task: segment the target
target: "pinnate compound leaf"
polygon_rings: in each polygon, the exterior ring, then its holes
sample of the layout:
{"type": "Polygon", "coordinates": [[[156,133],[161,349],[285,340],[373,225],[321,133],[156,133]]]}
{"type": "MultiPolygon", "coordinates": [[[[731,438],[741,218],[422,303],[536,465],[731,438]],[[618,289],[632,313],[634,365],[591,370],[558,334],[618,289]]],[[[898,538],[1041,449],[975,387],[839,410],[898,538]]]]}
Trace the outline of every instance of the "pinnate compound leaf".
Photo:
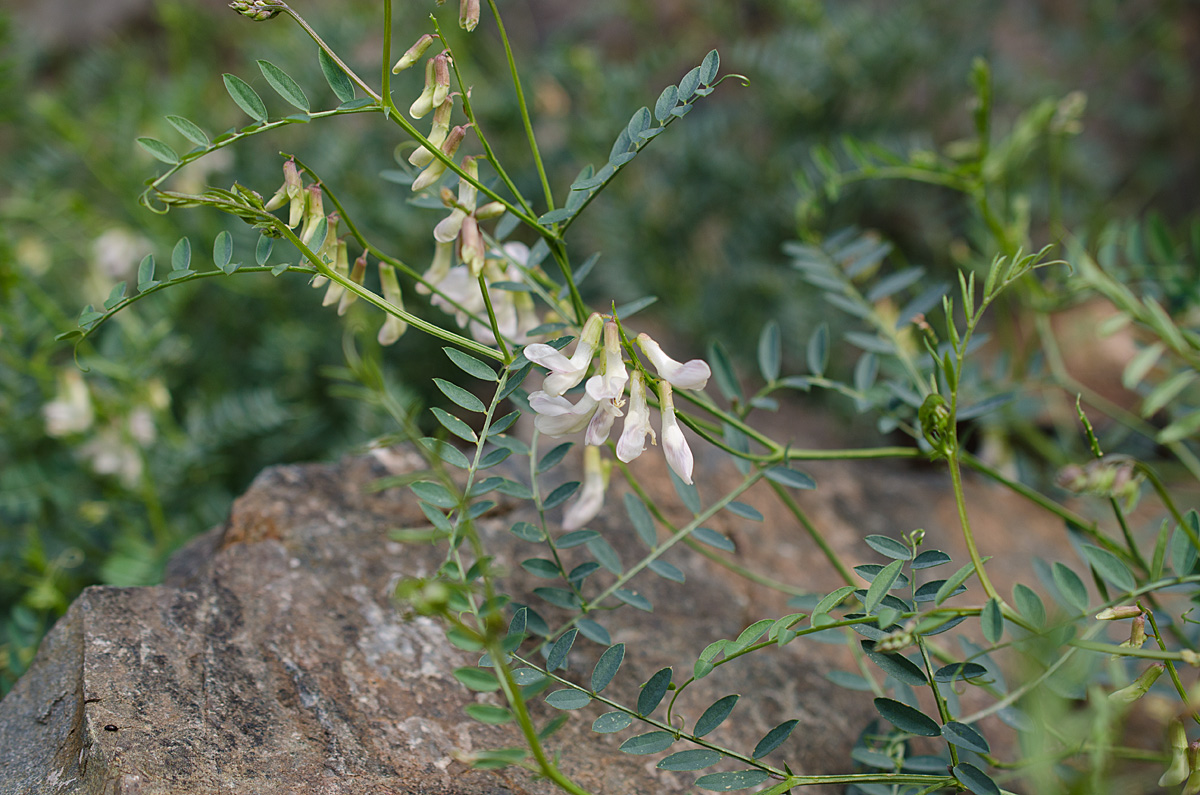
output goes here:
{"type": "Polygon", "coordinates": [[[600,693],[606,688],[619,669],[624,657],[625,648],[623,643],[611,646],[600,657],[592,673],[591,680],[591,688],[593,692],[600,693]]]}
{"type": "Polygon", "coordinates": [[[207,135],[198,125],[183,117],[175,115],[167,115],[165,118],[171,126],[188,140],[196,145],[207,148],[211,143],[207,135]]]}
{"type": "Polygon", "coordinates": [[[322,48],[318,53],[322,72],[331,89],[341,103],[347,103],[354,99],[355,91],[353,84],[345,73],[340,67],[322,48]]]}
{"type": "Polygon", "coordinates": [[[892,699],[879,697],[874,699],[875,706],[880,715],[901,730],[915,735],[932,737],[939,736],[941,732],[940,726],[931,718],[919,711],[903,703],[892,699]]]}
{"type": "Polygon", "coordinates": [[[693,732],[696,737],[703,737],[718,727],[729,715],[740,697],[736,693],[719,699],[708,707],[697,721],[693,732]]]}
{"type": "Polygon", "coordinates": [[[717,751],[706,749],[691,749],[672,754],[661,760],[656,766],[659,769],[673,771],[692,771],[699,770],[717,763],[725,756],[717,751]]]}
{"type": "Polygon", "coordinates": [[[1002,795],[1000,788],[993,780],[977,767],[969,763],[963,762],[953,768],[952,772],[956,779],[976,795],[1002,795]]]}
{"type": "Polygon", "coordinates": [[[653,731],[648,733],[629,738],[618,748],[622,752],[633,755],[646,755],[660,752],[667,749],[676,740],[672,732],[662,731],[653,731]]]}
{"type": "Polygon", "coordinates": [[[484,381],[496,382],[499,378],[493,369],[481,361],[455,348],[447,346],[442,349],[453,363],[467,374],[484,381]]]}
{"type": "Polygon", "coordinates": [[[620,731],[626,728],[632,724],[633,720],[631,716],[622,712],[609,712],[601,715],[594,720],[591,729],[597,733],[612,733],[620,731]]]}
{"type": "Polygon", "coordinates": [[[780,746],[790,735],[799,721],[794,719],[783,722],[769,731],[756,745],[750,757],[760,759],[780,746]]]}
{"type": "Polygon", "coordinates": [[[257,63],[261,72],[273,89],[287,102],[297,108],[306,112],[310,111],[310,105],[307,97],[299,85],[282,69],[268,61],[259,59],[257,63]]]}
{"type": "Polygon", "coordinates": [[[1101,577],[1126,592],[1133,591],[1136,587],[1135,581],[1127,566],[1115,555],[1107,550],[1086,544],[1082,546],[1085,557],[1101,577]]]}
{"type": "Polygon", "coordinates": [[[545,698],[546,703],[558,709],[567,710],[581,709],[589,705],[592,699],[586,692],[574,689],[562,689],[549,693],[545,698]]]}
{"type": "Polygon", "coordinates": [[[694,786],[709,791],[724,792],[740,790],[760,785],[769,778],[769,774],[765,771],[757,769],[748,769],[737,771],[730,771],[708,774],[699,778],[694,782],[694,786]]]}
{"type": "Polygon", "coordinates": [[[672,676],[672,669],[668,667],[658,671],[643,684],[638,697],[637,706],[638,715],[649,716],[659,704],[669,688],[672,676]]]}
{"type": "Polygon", "coordinates": [[[229,94],[236,104],[249,116],[259,122],[265,122],[268,117],[266,107],[261,98],[248,83],[235,75],[227,73],[223,75],[224,83],[229,94]]]}
{"type": "Polygon", "coordinates": [[[990,753],[990,746],[982,734],[971,725],[951,721],[942,726],[942,733],[947,741],[968,750],[983,754],[990,753]]]}
{"type": "Polygon", "coordinates": [[[138,137],[135,142],[154,158],[171,165],[177,164],[180,159],[177,153],[168,145],[156,139],[148,137],[138,137]]]}

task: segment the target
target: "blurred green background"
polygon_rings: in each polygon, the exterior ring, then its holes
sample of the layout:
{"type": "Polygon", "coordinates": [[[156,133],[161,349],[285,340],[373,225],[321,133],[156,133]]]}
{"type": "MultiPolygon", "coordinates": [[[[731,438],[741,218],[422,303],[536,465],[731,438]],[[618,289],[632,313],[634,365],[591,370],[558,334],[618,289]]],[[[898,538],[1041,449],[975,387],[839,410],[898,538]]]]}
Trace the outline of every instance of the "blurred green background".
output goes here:
{"type": "MultiPolygon", "coordinates": [[[[141,135],[183,145],[162,117],[178,113],[215,132],[244,122],[219,76],[232,71],[259,87],[274,115],[285,112],[259,75],[254,59],[267,59],[297,78],[317,107],[336,105],[320,74],[314,46],[286,19],[254,24],[216,3],[174,0],[116,3],[108,21],[91,18],[110,4],[94,0],[83,15],[66,3],[20,3],[0,12],[0,523],[0,692],[26,668],[42,634],[87,584],[139,585],[158,579],[167,556],[190,536],[223,521],[233,499],[265,465],[340,456],[394,430],[372,401],[360,401],[343,350],[351,344],[402,401],[426,401],[439,346],[412,333],[384,352],[373,341],[379,319],[360,305],[342,323],[300,279],[242,276],[179,287],[133,306],[79,350],[80,372],[69,345],[52,340],[150,253],[165,262],[177,238],[186,235],[203,263],[219,230],[234,234],[236,258],[248,256],[256,236],[225,216],[194,210],[154,216],[136,203],[144,181],[161,167],[133,143],[141,135]]],[[[727,82],[650,147],[575,225],[572,256],[603,252],[584,293],[602,304],[659,295],[652,320],[696,349],[720,335],[737,358],[753,359],[754,341],[768,316],[780,319],[788,354],[797,356],[823,313],[819,294],[788,269],[781,245],[801,235],[812,241],[848,224],[873,229],[896,245],[896,256],[942,274],[974,256],[991,258],[975,219],[959,198],[935,187],[898,182],[851,186],[835,201],[798,214],[803,176],[814,174],[810,150],[849,135],[898,151],[944,148],[972,133],[967,77],[972,59],[983,55],[993,66],[997,131],[1010,130],[1023,109],[1080,90],[1088,97],[1082,132],[1061,152],[1031,144],[1004,177],[1007,192],[1030,202],[1031,239],[1051,243],[1056,225],[1094,234],[1113,218],[1140,218],[1154,207],[1163,228],[1182,229],[1195,212],[1200,172],[1200,6],[1193,2],[819,2],[815,0],[573,3],[506,0],[500,4],[517,49],[544,154],[560,196],[585,162],[602,163],[625,121],[716,46],[725,71],[749,76],[749,89],[727,82]]],[[[336,187],[366,230],[411,264],[428,262],[437,213],[407,205],[407,189],[381,179],[400,137],[372,117],[356,116],[318,125],[295,125],[192,166],[181,177],[192,186],[241,182],[267,195],[280,183],[279,150],[297,153],[336,187]]],[[[538,193],[503,68],[503,54],[485,16],[462,68],[490,137],[530,196],[538,193]]],[[[298,0],[295,4],[360,73],[377,80],[378,7],[367,0],[329,4],[298,0]]],[[[397,4],[397,48],[416,38],[435,5],[425,1],[397,4]]],[[[409,304],[439,323],[445,317],[409,304]]]]}

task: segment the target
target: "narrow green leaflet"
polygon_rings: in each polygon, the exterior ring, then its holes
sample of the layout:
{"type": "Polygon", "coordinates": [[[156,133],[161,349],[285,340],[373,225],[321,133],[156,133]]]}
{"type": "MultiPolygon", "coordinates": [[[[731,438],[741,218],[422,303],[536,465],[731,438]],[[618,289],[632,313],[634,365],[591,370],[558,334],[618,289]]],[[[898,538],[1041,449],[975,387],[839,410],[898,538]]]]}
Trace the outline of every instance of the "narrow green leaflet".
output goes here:
{"type": "Polygon", "coordinates": [[[652,612],[653,608],[651,602],[643,596],[636,592],[619,588],[614,591],[614,596],[626,604],[646,612],[652,612]]]}
{"type": "Polygon", "coordinates": [[[557,564],[547,559],[541,558],[532,558],[521,561],[520,565],[523,569],[535,576],[547,579],[558,579],[561,573],[557,564]]]}
{"type": "Polygon", "coordinates": [[[168,145],[156,139],[148,137],[140,137],[136,139],[136,143],[155,158],[165,163],[173,165],[178,163],[180,159],[177,153],[168,145]]]}
{"type": "Polygon", "coordinates": [[[702,737],[714,730],[728,717],[740,697],[736,694],[732,694],[718,700],[709,706],[697,721],[693,732],[696,737],[702,737]]]}
{"type": "Polygon", "coordinates": [[[732,552],[736,551],[736,546],[733,541],[729,539],[725,536],[709,528],[703,527],[697,527],[691,534],[693,539],[705,544],[728,552],[732,552]]]}
{"type": "Polygon", "coordinates": [[[625,648],[623,644],[617,644],[607,649],[600,657],[592,673],[591,680],[591,690],[598,694],[604,690],[618,671],[623,660],[625,648]]]}
{"type": "Polygon", "coordinates": [[[582,635],[586,638],[601,645],[607,646],[612,644],[611,634],[600,624],[590,619],[579,619],[577,622],[577,627],[582,635]]]}
{"type": "Polygon", "coordinates": [[[843,586],[831,592],[821,599],[813,610],[812,615],[814,622],[817,617],[828,613],[843,601],[857,589],[853,586],[843,586]]]}
{"type": "Polygon", "coordinates": [[[591,702],[591,697],[584,691],[573,689],[561,689],[550,693],[545,698],[546,703],[556,708],[566,710],[572,710],[584,708],[591,702]]]}
{"type": "Polygon", "coordinates": [[[207,148],[211,143],[207,135],[200,127],[189,120],[183,117],[175,115],[168,115],[164,117],[172,127],[187,139],[198,146],[207,148]]]}
{"type": "Polygon", "coordinates": [[[340,102],[347,103],[354,99],[355,91],[353,84],[345,73],[338,65],[324,50],[320,49],[318,53],[321,70],[330,87],[340,102]]]}
{"type": "Polygon", "coordinates": [[[755,759],[760,759],[779,747],[790,735],[799,721],[794,719],[780,724],[769,731],[756,745],[751,755],[755,759]]]}
{"type": "Polygon", "coordinates": [[[759,785],[768,780],[769,775],[766,771],[755,769],[739,770],[708,774],[699,778],[694,782],[694,786],[706,790],[720,792],[726,792],[747,789],[759,785]]]}
{"type": "Polygon", "coordinates": [[[978,753],[990,753],[990,747],[987,741],[981,733],[973,727],[969,725],[952,721],[945,724],[942,728],[942,733],[948,742],[978,753]]]}
{"type": "Polygon", "coordinates": [[[635,530],[642,541],[652,549],[656,546],[657,538],[653,519],[649,511],[637,495],[630,492],[624,495],[624,505],[635,530]]]}
{"type": "Polygon", "coordinates": [[[759,368],[764,380],[769,383],[773,382],[780,376],[781,360],[781,334],[779,324],[774,320],[770,320],[763,328],[759,338],[757,351],[759,368]]]}
{"type": "Polygon", "coordinates": [[[486,670],[474,667],[461,667],[453,670],[453,675],[458,681],[471,690],[482,692],[489,692],[499,689],[500,685],[494,674],[486,670]]]}
{"type": "Polygon", "coordinates": [[[433,378],[434,383],[444,395],[461,408],[478,413],[484,413],[487,409],[480,399],[466,390],[452,383],[440,378],[433,378]]]}
{"type": "Polygon", "coordinates": [[[692,749],[669,755],[659,762],[656,767],[663,770],[676,771],[693,771],[703,769],[719,762],[724,756],[720,752],[708,749],[692,749]]]}
{"type": "Polygon", "coordinates": [[[266,264],[270,257],[273,247],[273,239],[263,234],[256,243],[256,261],[257,265],[262,266],[266,264]]]}
{"type": "Polygon", "coordinates": [[[420,481],[409,485],[410,490],[420,499],[440,508],[448,509],[458,506],[458,498],[440,483],[420,481]]]}
{"type": "Polygon", "coordinates": [[[1136,587],[1136,583],[1128,568],[1117,556],[1105,549],[1085,544],[1082,548],[1087,560],[1100,576],[1125,592],[1133,591],[1136,587]]]}
{"type": "Polygon", "coordinates": [[[660,752],[667,749],[676,740],[672,732],[662,731],[654,731],[630,738],[620,746],[619,750],[625,753],[633,755],[646,755],[660,752]]]}
{"type": "Polygon", "coordinates": [[[639,715],[648,716],[655,710],[668,690],[672,675],[672,669],[668,667],[658,671],[643,684],[637,700],[637,710],[639,715]]]}
{"type": "Polygon", "coordinates": [[[697,488],[694,484],[686,484],[675,474],[673,470],[668,469],[668,473],[677,494],[687,509],[694,514],[698,514],[702,507],[697,488]]]}
{"type": "MultiPolygon", "coordinates": [[[[419,440],[421,445],[431,453],[450,465],[460,469],[468,469],[471,464],[464,453],[446,441],[430,437],[425,437],[419,440]]],[[[472,492],[479,495],[484,492],[472,492]]]]}
{"type": "Polygon", "coordinates": [[[928,680],[921,668],[906,658],[899,654],[874,652],[874,642],[868,641],[863,641],[862,646],[869,659],[885,672],[897,680],[911,686],[922,686],[928,684],[928,680]]]}
{"type": "Polygon", "coordinates": [[[479,440],[472,428],[460,419],[442,409],[435,407],[430,410],[439,423],[451,433],[460,438],[470,443],[475,443],[479,440]]]}
{"type": "Polygon", "coordinates": [[[621,712],[609,712],[601,715],[594,720],[591,727],[593,732],[600,733],[612,733],[620,731],[631,725],[633,720],[628,714],[621,712]]]}
{"type": "Polygon", "coordinates": [[[867,535],[864,540],[867,545],[880,554],[897,560],[906,561],[910,559],[912,555],[911,550],[902,543],[892,538],[880,535],[867,535]]]}
{"type": "Polygon", "coordinates": [[[873,699],[875,706],[880,715],[901,730],[915,735],[934,737],[940,735],[941,729],[937,722],[916,709],[896,700],[881,697],[873,699]]]}
{"type": "Polygon", "coordinates": [[[607,570],[618,577],[624,570],[619,557],[607,540],[602,537],[598,537],[589,540],[586,547],[596,560],[607,570]]]}
{"type": "Polygon", "coordinates": [[[561,462],[566,454],[574,444],[570,442],[566,442],[558,445],[545,454],[539,462],[537,470],[538,474],[543,474],[551,469],[561,462]]]}
{"type": "Polygon", "coordinates": [[[232,238],[228,231],[223,231],[218,234],[214,240],[213,249],[213,254],[214,264],[220,269],[225,271],[231,260],[233,247],[232,238]]]}
{"type": "Polygon", "coordinates": [[[227,73],[223,75],[224,83],[229,94],[236,104],[248,115],[259,122],[265,122],[268,117],[265,105],[253,88],[243,80],[235,75],[227,73]]]}
{"type": "Polygon", "coordinates": [[[552,646],[548,654],[546,664],[546,670],[552,672],[565,665],[567,656],[573,644],[578,633],[577,629],[570,629],[557,639],[552,646]]]}
{"type": "Polygon", "coordinates": [[[776,466],[766,471],[765,476],[770,481],[793,488],[804,490],[812,490],[816,488],[815,480],[807,474],[784,466],[776,466]]]}
{"type": "Polygon", "coordinates": [[[764,520],[763,514],[754,507],[739,501],[730,501],[726,506],[726,510],[740,517],[753,521],[760,522],[764,520]]]}
{"type": "Polygon", "coordinates": [[[950,556],[941,550],[927,550],[917,555],[910,566],[914,570],[936,567],[936,566],[951,562],[950,556]]]}
{"type": "Polygon", "coordinates": [[[487,704],[473,703],[468,705],[464,708],[468,715],[479,722],[491,725],[502,724],[512,720],[513,716],[509,710],[503,707],[487,704]]]}
{"type": "Polygon", "coordinates": [[[155,262],[153,255],[147,254],[140,263],[137,274],[137,288],[141,293],[158,285],[154,278],[155,262]]]}
{"type": "Polygon", "coordinates": [[[581,485],[579,481],[570,481],[555,488],[545,499],[543,504],[543,508],[548,510],[558,506],[568,499],[579,489],[581,485]]]}
{"type": "Polygon", "coordinates": [[[654,560],[647,564],[647,568],[657,575],[673,582],[680,583],[684,583],[686,578],[682,571],[677,567],[659,558],[654,560]]]}
{"type": "Polygon", "coordinates": [[[935,605],[939,605],[957,591],[957,590],[974,572],[974,563],[968,563],[961,568],[945,582],[936,594],[935,605]]]}
{"type": "Polygon", "coordinates": [[[812,375],[822,376],[828,363],[829,351],[829,335],[828,326],[823,323],[817,327],[809,339],[806,350],[808,367],[812,375]]]}
{"type": "Polygon", "coordinates": [[[731,361],[727,352],[722,344],[718,341],[710,344],[708,360],[712,370],[714,379],[720,391],[726,400],[743,400],[743,394],[731,361]]]}
{"type": "Polygon", "coordinates": [[[873,579],[864,599],[864,608],[867,613],[873,612],[896,581],[904,562],[903,560],[896,560],[883,568],[873,579]]]}
{"type": "Polygon", "coordinates": [[[1079,612],[1086,612],[1089,604],[1087,589],[1079,576],[1072,570],[1060,562],[1054,562],[1052,569],[1052,575],[1056,587],[1066,605],[1073,608],[1079,612]]]}
{"type": "Polygon", "coordinates": [[[958,662],[943,666],[934,672],[933,679],[937,682],[952,682],[958,680],[975,680],[989,675],[988,670],[980,664],[972,662],[958,662]]]}
{"type": "Polygon", "coordinates": [[[1003,619],[999,601],[992,597],[984,606],[980,614],[981,627],[985,638],[992,644],[998,643],[1003,633],[1003,619]]]}
{"type": "Polygon", "coordinates": [[[191,260],[191,251],[190,240],[186,236],[179,239],[173,249],[172,254],[172,271],[183,271],[188,270],[191,260]]]}
{"type": "Polygon", "coordinates": [[[769,627],[776,622],[772,619],[763,619],[753,623],[742,631],[736,639],[724,647],[724,652],[727,657],[737,653],[749,647],[759,640],[769,627]]]}
{"type": "Polygon", "coordinates": [[[271,86],[282,98],[295,107],[306,112],[310,112],[310,105],[307,97],[302,89],[290,76],[277,66],[265,60],[258,60],[257,63],[261,72],[271,86]]]}
{"type": "Polygon", "coordinates": [[[976,795],[1001,795],[1001,790],[997,784],[977,767],[969,763],[963,762],[953,768],[953,773],[956,779],[976,795]]]}
{"type": "Polygon", "coordinates": [[[494,382],[498,381],[498,377],[493,369],[481,361],[455,348],[447,346],[442,349],[453,363],[469,375],[481,380],[494,382]]]}

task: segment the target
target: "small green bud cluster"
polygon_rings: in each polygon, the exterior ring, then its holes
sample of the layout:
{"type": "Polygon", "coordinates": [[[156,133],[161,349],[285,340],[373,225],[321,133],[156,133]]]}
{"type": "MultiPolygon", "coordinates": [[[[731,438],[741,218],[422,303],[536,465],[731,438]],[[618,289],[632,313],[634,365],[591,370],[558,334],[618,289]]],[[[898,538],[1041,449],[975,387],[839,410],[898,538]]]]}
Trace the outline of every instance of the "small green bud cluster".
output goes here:
{"type": "Polygon", "coordinates": [[[263,21],[271,19],[281,11],[280,4],[274,0],[234,0],[228,6],[238,13],[254,21],[263,21]]]}

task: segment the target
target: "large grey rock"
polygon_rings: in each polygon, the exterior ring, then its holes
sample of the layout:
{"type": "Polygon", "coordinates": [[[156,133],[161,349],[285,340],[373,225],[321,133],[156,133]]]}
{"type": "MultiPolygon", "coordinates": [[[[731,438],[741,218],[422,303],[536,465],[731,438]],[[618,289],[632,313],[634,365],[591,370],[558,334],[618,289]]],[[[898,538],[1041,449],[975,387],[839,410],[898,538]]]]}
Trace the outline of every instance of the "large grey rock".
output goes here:
{"type": "MultiPolygon", "coordinates": [[[[86,590],[46,639],[31,669],[0,705],[0,795],[241,793],[359,795],[390,793],[548,793],[553,788],[519,770],[473,771],[455,758],[459,751],[520,744],[510,729],[478,725],[462,712],[468,701],[494,698],[465,691],[449,673],[475,659],[449,645],[433,620],[404,615],[390,599],[397,578],[432,574],[445,558],[437,547],[400,545],[388,539],[388,529],[425,523],[406,490],[371,491],[373,480],[417,465],[409,452],[353,458],[339,464],[270,468],[234,506],[230,521],[181,550],[161,587],[124,589],[101,587],[86,590]]],[[[709,737],[745,751],[776,723],[795,717],[801,724],[775,757],[799,773],[848,772],[851,741],[874,714],[869,697],[831,687],[822,674],[839,661],[836,646],[799,642],[719,669],[683,694],[676,709],[691,724],[710,702],[729,693],[745,694],[732,718],[709,737]]],[[[784,614],[783,598],[713,565],[685,548],[666,556],[688,576],[683,586],[643,573],[634,583],[656,606],[653,614],[626,608],[606,621],[616,640],[627,645],[626,661],[607,695],[632,704],[639,684],[661,667],[674,666],[677,681],[687,676],[699,651],[713,639],[733,636],[756,619],[784,614]]],[[[933,544],[953,548],[955,517],[942,474],[929,468],[840,463],[809,466],[823,488],[800,496],[806,510],[851,563],[874,559],[857,541],[867,531],[896,534],[924,525],[933,544]]],[[[710,525],[738,541],[738,562],[792,585],[821,592],[840,584],[789,515],[768,498],[765,484],[745,497],[767,514],[762,524],[720,513],[710,525]]],[[[564,752],[563,769],[594,793],[679,792],[695,777],[654,770],[655,757],[632,757],[615,749],[636,727],[617,735],[594,735],[588,728],[599,709],[578,712],[550,744],[564,752]]],[[[538,552],[506,531],[514,521],[530,518],[519,504],[501,504],[482,520],[489,542],[509,569],[538,552]]],[[[979,531],[986,536],[988,521],[1021,528],[1005,546],[1025,545],[1017,536],[1045,539],[1018,503],[998,502],[997,490],[975,484],[971,498],[982,505],[979,531]]],[[[619,507],[595,523],[629,564],[641,551],[619,507]]],[[[657,455],[636,462],[654,497],[669,513],[680,510],[657,455]]],[[[716,486],[739,477],[727,464],[702,453],[697,480],[716,486]]],[[[572,676],[586,676],[602,648],[580,638],[572,655],[572,676]]],[[[540,704],[539,721],[554,712],[540,704]]],[[[608,505],[621,505],[615,488],[608,505]]]]}

